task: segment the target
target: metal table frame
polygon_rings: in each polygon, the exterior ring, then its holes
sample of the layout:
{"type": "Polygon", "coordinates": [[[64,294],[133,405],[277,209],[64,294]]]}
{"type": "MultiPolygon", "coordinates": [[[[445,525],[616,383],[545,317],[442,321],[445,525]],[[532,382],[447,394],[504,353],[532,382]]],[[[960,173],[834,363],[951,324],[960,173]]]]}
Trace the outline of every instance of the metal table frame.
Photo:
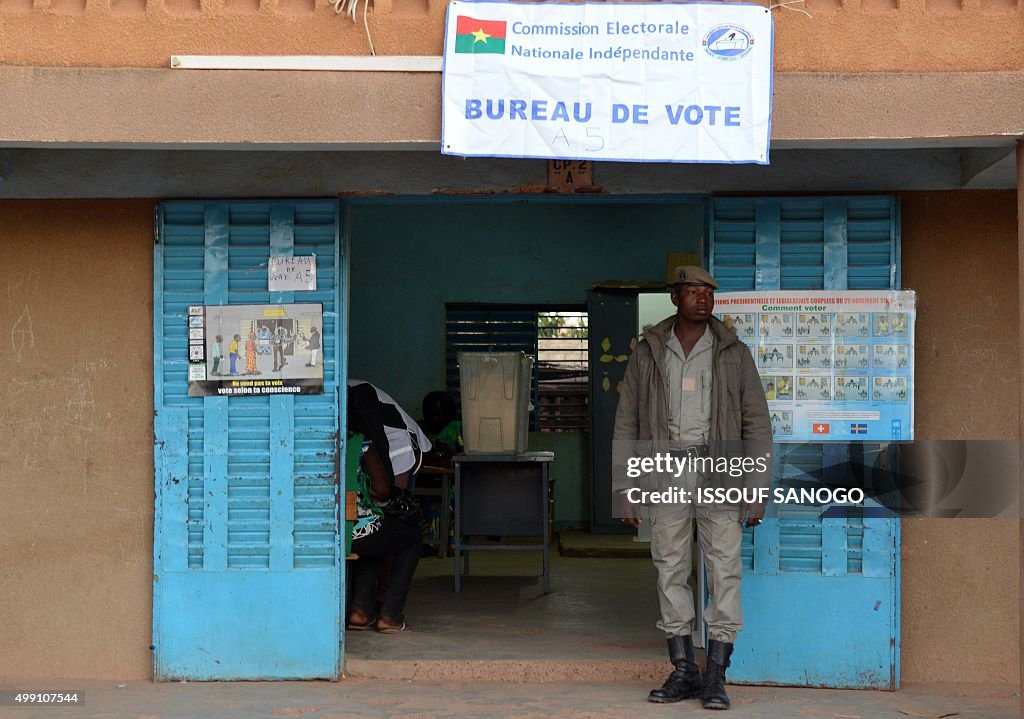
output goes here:
{"type": "Polygon", "coordinates": [[[414,497],[423,496],[431,497],[436,496],[440,498],[439,503],[438,555],[441,559],[447,557],[450,521],[449,501],[453,470],[424,466],[417,473],[416,484],[412,493],[414,497]],[[440,480],[440,487],[420,487],[420,479],[435,479],[440,480]]]}
{"type": "Polygon", "coordinates": [[[460,593],[462,572],[469,573],[469,551],[541,551],[543,555],[543,590],[545,594],[550,593],[550,544],[549,513],[550,496],[549,467],[554,458],[554,452],[533,452],[518,455],[472,454],[456,455],[453,459],[455,474],[455,496],[454,511],[455,531],[454,554],[454,591],[460,593]],[[463,535],[463,464],[484,465],[509,465],[524,470],[523,474],[533,474],[541,483],[540,525],[536,533],[518,533],[514,536],[541,536],[542,542],[538,544],[500,544],[486,545],[465,543],[463,535]]]}

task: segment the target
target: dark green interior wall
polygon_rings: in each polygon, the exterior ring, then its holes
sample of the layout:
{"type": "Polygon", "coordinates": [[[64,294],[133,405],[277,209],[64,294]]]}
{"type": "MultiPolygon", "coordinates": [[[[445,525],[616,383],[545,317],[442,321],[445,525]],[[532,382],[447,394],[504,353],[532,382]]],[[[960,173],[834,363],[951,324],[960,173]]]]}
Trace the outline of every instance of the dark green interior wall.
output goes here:
{"type": "Polygon", "coordinates": [[[590,482],[588,482],[590,461],[589,434],[585,432],[530,432],[529,437],[529,449],[533,451],[553,451],[556,459],[550,466],[549,475],[553,483],[554,508],[553,513],[556,527],[587,527],[590,523],[590,482]]]}
{"type": "MultiPolygon", "coordinates": [[[[555,202],[547,201],[497,202],[379,203],[355,204],[349,208],[351,221],[349,376],[373,381],[397,399],[412,414],[418,417],[421,399],[428,391],[444,388],[444,336],[445,304],[458,302],[584,304],[588,288],[600,280],[664,281],[668,252],[698,252],[704,230],[704,205],[699,201],[682,199],[671,202],[555,202]]],[[[590,515],[586,491],[588,468],[585,436],[546,439],[544,449],[553,449],[568,460],[558,468],[556,480],[556,518],[562,524],[582,521],[590,515]]]]}

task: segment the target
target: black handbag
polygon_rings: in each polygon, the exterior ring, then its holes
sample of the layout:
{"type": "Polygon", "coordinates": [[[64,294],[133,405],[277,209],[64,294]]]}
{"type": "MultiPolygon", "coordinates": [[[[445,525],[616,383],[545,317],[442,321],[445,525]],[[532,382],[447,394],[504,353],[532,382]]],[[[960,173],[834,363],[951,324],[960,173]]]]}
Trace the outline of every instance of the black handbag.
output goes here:
{"type": "Polygon", "coordinates": [[[381,505],[381,510],[385,516],[393,517],[408,524],[418,524],[420,519],[421,513],[419,504],[413,500],[412,496],[406,490],[396,487],[392,491],[391,496],[386,504],[381,505]]]}

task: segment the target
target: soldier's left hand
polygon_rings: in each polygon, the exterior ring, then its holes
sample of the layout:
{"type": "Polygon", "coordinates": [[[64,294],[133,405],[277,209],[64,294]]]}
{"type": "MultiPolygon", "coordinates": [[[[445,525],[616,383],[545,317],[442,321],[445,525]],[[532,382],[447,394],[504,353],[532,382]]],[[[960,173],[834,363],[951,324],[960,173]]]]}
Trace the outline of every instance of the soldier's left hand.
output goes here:
{"type": "Polygon", "coordinates": [[[749,503],[742,503],[740,511],[740,522],[746,527],[754,527],[759,525],[763,520],[765,512],[765,503],[761,502],[751,502],[749,503]]]}

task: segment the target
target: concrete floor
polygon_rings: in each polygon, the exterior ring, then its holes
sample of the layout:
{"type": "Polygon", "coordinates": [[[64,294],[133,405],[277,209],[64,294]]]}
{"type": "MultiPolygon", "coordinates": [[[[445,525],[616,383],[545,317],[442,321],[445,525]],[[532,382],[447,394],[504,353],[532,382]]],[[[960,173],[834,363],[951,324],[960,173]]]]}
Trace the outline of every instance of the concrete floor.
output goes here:
{"type": "Polygon", "coordinates": [[[596,683],[583,682],[526,684],[475,682],[417,682],[349,679],[338,683],[314,682],[238,683],[62,682],[47,681],[47,688],[74,688],[82,691],[83,706],[56,708],[0,708],[0,719],[45,719],[67,717],[78,719],[275,719],[298,716],[307,719],[347,719],[403,717],[407,719],[477,718],[508,719],[661,719],[678,716],[774,719],[895,719],[952,717],[959,719],[1017,719],[1021,704],[1012,689],[987,687],[918,685],[896,692],[789,689],[766,687],[732,687],[733,710],[726,714],[706,712],[693,700],[674,705],[654,705],[644,701],[650,685],[636,682],[596,683]]]}
{"type": "Polygon", "coordinates": [[[563,558],[552,552],[551,594],[543,595],[540,578],[541,558],[538,552],[497,552],[471,554],[470,574],[463,579],[462,593],[453,592],[453,559],[422,559],[411,592],[405,615],[415,631],[406,635],[384,636],[371,632],[347,632],[346,674],[362,678],[510,681],[568,681],[649,680],[662,675],[666,666],[664,637],[654,625],[658,615],[654,583],[656,574],[649,558],[630,559],[563,558]]]}

